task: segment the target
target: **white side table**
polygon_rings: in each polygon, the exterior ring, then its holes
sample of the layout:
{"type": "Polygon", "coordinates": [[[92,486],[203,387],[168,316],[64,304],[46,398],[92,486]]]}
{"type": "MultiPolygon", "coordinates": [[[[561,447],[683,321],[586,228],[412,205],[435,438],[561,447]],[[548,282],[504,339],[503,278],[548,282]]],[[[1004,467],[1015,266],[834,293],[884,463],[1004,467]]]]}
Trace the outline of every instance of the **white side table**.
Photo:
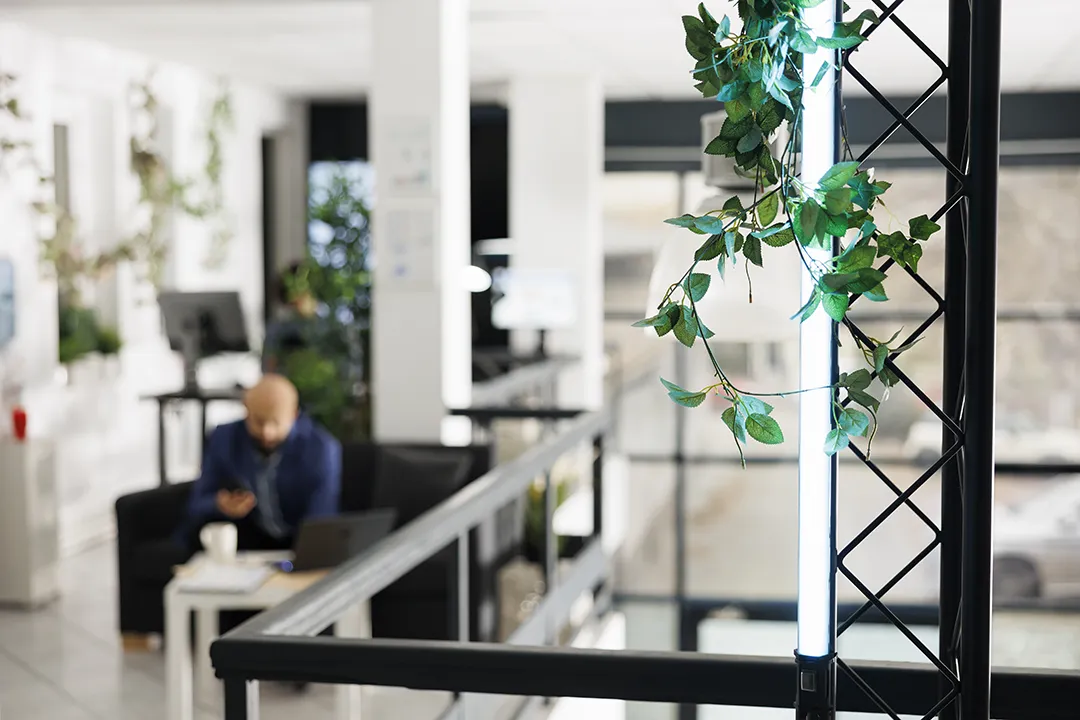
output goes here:
{"type": "MultiPolygon", "coordinates": [[[[286,600],[324,577],[327,571],[300,573],[276,573],[256,591],[247,594],[195,592],[183,590],[178,581],[180,577],[196,571],[200,564],[209,561],[200,553],[179,569],[165,591],[166,699],[168,720],[193,720],[196,691],[201,698],[214,688],[216,681],[210,661],[209,647],[219,634],[218,617],[222,610],[266,610],[286,600]],[[196,617],[194,656],[190,644],[192,611],[196,617]]],[[[334,624],[338,637],[370,638],[369,606],[363,601],[334,624]]],[[[341,685],[338,689],[336,720],[360,720],[362,696],[360,687],[341,685]]],[[[291,554],[279,552],[248,552],[239,554],[238,563],[265,564],[288,558],[291,554]]]]}

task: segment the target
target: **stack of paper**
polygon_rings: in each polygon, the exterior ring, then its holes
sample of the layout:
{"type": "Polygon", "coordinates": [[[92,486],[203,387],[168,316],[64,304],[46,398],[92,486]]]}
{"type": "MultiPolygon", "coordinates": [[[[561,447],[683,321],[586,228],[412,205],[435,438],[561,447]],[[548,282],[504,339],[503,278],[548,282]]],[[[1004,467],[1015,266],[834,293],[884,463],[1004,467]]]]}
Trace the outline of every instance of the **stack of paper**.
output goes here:
{"type": "Polygon", "coordinates": [[[185,592],[224,593],[233,593],[242,594],[255,592],[265,583],[274,572],[272,568],[264,566],[250,566],[205,564],[197,567],[194,572],[179,579],[179,589],[185,592]]]}

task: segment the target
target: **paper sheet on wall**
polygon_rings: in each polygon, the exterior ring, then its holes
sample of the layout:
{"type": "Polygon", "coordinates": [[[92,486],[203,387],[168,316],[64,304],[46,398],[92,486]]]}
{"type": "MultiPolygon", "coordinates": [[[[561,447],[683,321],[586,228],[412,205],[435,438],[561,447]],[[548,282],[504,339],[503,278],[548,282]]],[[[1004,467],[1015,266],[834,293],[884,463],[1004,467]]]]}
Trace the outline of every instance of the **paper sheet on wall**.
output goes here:
{"type": "Polygon", "coordinates": [[[390,193],[405,193],[410,194],[430,192],[433,188],[434,177],[433,164],[433,125],[427,118],[406,117],[392,119],[388,124],[388,129],[384,138],[386,144],[381,151],[386,159],[380,158],[380,171],[386,173],[386,186],[390,193]]]}
{"type": "Polygon", "coordinates": [[[384,254],[378,259],[380,282],[396,286],[431,287],[436,285],[435,212],[430,203],[418,203],[399,207],[388,207],[384,209],[381,232],[385,233],[384,254]]]}

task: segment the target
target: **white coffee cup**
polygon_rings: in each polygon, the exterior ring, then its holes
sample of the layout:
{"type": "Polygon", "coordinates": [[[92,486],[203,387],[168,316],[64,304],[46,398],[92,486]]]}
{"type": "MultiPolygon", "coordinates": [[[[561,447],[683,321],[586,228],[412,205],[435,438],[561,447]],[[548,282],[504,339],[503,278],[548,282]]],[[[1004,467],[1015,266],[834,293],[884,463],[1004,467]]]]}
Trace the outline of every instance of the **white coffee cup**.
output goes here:
{"type": "Polygon", "coordinates": [[[230,523],[217,522],[204,525],[199,534],[200,541],[212,561],[216,563],[227,564],[235,562],[237,551],[238,535],[236,526],[230,523]]]}

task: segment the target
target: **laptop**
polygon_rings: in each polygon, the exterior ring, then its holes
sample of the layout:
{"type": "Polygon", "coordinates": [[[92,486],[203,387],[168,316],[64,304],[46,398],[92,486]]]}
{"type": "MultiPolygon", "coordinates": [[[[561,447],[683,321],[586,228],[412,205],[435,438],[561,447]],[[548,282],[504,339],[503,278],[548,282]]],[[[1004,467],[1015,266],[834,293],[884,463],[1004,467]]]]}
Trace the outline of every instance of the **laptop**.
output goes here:
{"type": "Polygon", "coordinates": [[[347,514],[305,521],[300,527],[294,546],[294,558],[291,569],[295,572],[300,572],[333,568],[365,551],[393,532],[397,518],[397,511],[393,509],[380,509],[366,512],[347,514]]]}

